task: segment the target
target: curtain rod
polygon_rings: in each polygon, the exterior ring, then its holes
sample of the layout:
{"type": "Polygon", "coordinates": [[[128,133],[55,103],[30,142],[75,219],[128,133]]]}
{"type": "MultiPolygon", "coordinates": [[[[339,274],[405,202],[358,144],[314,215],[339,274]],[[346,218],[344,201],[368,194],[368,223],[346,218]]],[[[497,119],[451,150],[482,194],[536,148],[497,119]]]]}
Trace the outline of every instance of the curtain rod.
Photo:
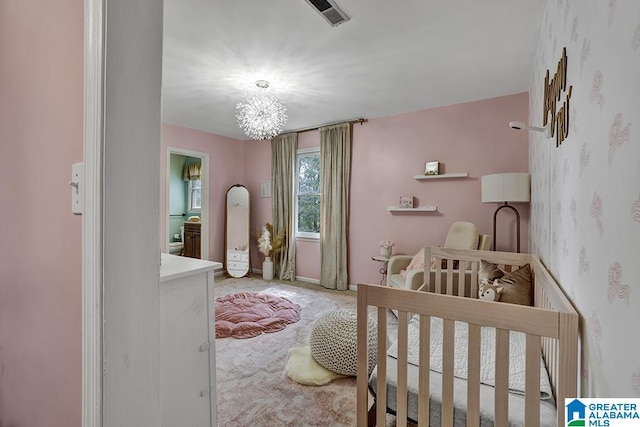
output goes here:
{"type": "Polygon", "coordinates": [[[288,133],[300,132],[304,132],[318,129],[322,127],[334,125],[344,123],[354,124],[355,123],[360,123],[361,125],[369,121],[365,118],[356,118],[358,119],[345,120],[328,123],[311,127],[290,130],[283,132],[283,134],[288,133]]]}

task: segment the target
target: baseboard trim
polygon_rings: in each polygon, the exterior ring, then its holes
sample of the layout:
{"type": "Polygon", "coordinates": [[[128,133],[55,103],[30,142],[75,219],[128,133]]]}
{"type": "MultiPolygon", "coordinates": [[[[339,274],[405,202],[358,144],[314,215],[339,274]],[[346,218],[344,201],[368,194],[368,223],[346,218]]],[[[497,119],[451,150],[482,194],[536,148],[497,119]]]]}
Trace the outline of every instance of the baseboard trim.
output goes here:
{"type": "Polygon", "coordinates": [[[320,280],[301,276],[296,276],[295,279],[299,281],[308,283],[320,285],[320,280]]]}
{"type": "MultiPolygon", "coordinates": [[[[296,276],[295,279],[299,281],[313,284],[320,285],[320,280],[301,276],[296,276]]],[[[351,284],[348,286],[348,290],[353,291],[357,291],[357,285],[353,285],[351,284]]]]}

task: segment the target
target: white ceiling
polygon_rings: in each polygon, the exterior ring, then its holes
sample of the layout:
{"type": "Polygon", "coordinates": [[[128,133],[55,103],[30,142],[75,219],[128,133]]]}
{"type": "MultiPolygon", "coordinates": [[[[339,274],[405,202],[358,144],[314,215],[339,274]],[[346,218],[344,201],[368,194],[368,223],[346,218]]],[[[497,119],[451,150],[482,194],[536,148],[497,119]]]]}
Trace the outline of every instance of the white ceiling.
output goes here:
{"type": "Polygon", "coordinates": [[[291,130],[360,117],[373,118],[527,91],[531,75],[532,63],[545,0],[337,0],[337,4],[352,20],[333,28],[305,0],[164,0],[163,121],[238,139],[247,139],[236,124],[235,107],[237,101],[255,87],[255,80],[264,79],[271,82],[271,91],[287,105],[289,118],[286,129],[291,130]]]}

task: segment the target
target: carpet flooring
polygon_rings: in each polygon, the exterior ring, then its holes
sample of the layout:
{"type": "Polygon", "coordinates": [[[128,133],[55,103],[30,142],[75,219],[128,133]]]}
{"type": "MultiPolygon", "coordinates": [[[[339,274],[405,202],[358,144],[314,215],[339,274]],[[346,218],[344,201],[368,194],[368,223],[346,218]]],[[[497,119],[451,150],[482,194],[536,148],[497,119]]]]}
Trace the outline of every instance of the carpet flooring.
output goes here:
{"type": "MultiPolygon", "coordinates": [[[[299,384],[288,378],[284,373],[288,350],[292,347],[299,347],[308,344],[311,330],[316,321],[326,312],[338,309],[356,307],[355,291],[329,291],[320,286],[298,282],[264,281],[257,276],[238,279],[230,278],[216,280],[214,291],[215,297],[241,292],[265,292],[287,298],[302,307],[301,321],[287,326],[284,330],[247,339],[222,338],[216,340],[218,426],[224,427],[263,426],[354,426],[356,422],[356,377],[337,379],[323,386],[307,386],[299,384]]],[[[396,425],[393,416],[388,416],[387,427],[396,425]]]]}

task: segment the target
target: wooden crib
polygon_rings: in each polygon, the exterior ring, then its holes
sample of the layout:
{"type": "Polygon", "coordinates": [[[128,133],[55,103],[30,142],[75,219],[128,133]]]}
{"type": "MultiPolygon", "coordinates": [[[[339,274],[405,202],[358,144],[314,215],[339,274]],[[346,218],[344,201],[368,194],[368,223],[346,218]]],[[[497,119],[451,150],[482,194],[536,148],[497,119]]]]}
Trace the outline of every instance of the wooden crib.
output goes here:
{"type": "Polygon", "coordinates": [[[387,309],[398,310],[397,363],[390,379],[387,374],[389,359],[385,346],[378,347],[375,386],[376,390],[387,390],[388,381],[392,381],[397,393],[394,411],[398,426],[406,426],[408,415],[408,398],[412,392],[407,391],[407,349],[408,323],[411,313],[419,315],[419,364],[410,367],[417,377],[413,413],[417,413],[417,421],[420,426],[428,426],[430,413],[430,377],[435,375],[430,369],[430,324],[433,318],[441,318],[442,334],[441,390],[438,389],[440,416],[443,426],[454,424],[454,338],[456,322],[465,322],[468,328],[466,394],[464,408],[467,426],[480,426],[480,353],[481,327],[495,328],[495,386],[491,389],[495,426],[506,426],[509,422],[509,361],[510,333],[516,331],[526,334],[526,363],[522,418],[527,425],[538,426],[540,422],[540,354],[546,367],[556,405],[555,413],[558,425],[564,425],[564,397],[577,397],[578,315],[558,285],[536,256],[527,254],[430,248],[425,248],[425,265],[429,266],[431,257],[437,258],[432,274],[424,273],[426,283],[417,291],[398,289],[374,285],[359,284],[357,293],[358,325],[357,426],[373,425],[384,426],[387,409],[387,393],[377,393],[372,411],[368,410],[369,381],[367,346],[367,318],[370,306],[377,307],[377,343],[387,343],[387,309]],[[496,264],[504,271],[511,271],[529,263],[532,271],[533,307],[527,306],[478,300],[478,274],[481,260],[496,264]],[[439,259],[454,260],[458,262],[448,261],[444,270],[439,259]]]}

